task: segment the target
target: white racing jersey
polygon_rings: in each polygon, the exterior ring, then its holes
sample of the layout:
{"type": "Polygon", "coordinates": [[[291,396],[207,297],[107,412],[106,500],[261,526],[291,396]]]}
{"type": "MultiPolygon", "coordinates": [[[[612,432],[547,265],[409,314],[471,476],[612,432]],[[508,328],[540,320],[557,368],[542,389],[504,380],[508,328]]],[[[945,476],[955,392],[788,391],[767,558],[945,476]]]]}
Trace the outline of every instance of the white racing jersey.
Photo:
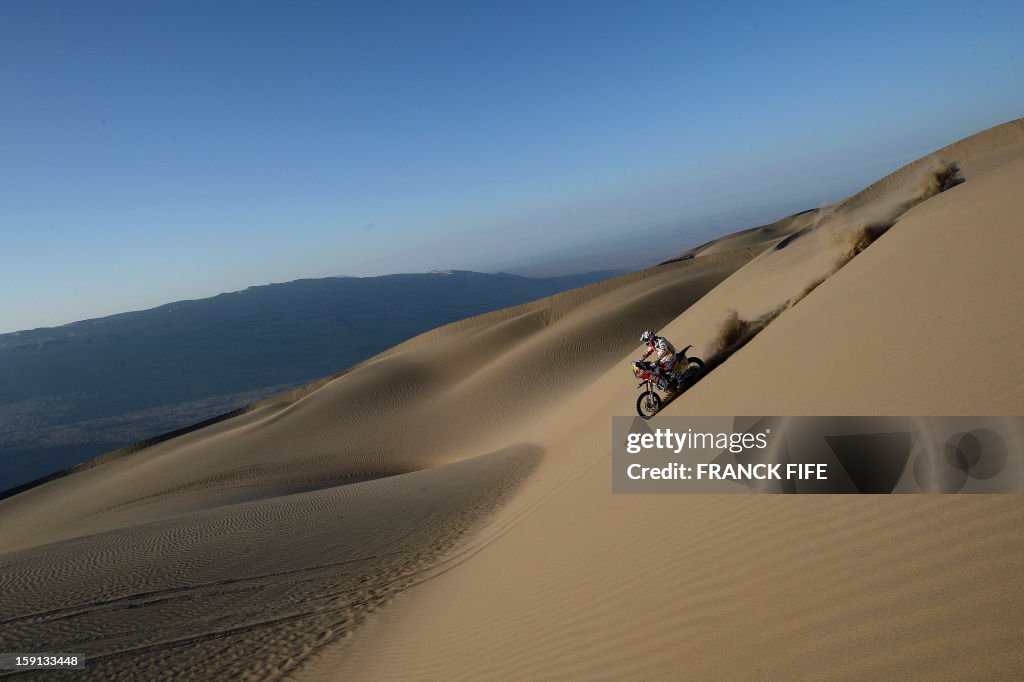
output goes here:
{"type": "Polygon", "coordinates": [[[665,337],[659,336],[655,336],[648,344],[648,355],[656,352],[658,361],[665,364],[674,363],[676,352],[675,348],[665,337]]]}
{"type": "Polygon", "coordinates": [[[674,347],[665,337],[658,336],[653,340],[656,348],[659,359],[663,358],[668,355],[676,355],[676,350],[674,347]]]}

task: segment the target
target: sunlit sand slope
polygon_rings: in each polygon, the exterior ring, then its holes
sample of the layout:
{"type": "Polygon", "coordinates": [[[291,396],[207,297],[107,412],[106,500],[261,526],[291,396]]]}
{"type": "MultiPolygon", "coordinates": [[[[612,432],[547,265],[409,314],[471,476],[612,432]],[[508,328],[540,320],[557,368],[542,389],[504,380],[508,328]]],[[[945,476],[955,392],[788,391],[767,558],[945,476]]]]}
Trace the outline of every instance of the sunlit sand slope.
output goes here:
{"type": "MultiPolygon", "coordinates": [[[[767,403],[773,414],[803,414],[819,410],[821,392],[829,391],[828,408],[832,414],[905,414],[1024,415],[1024,267],[1024,160],[1023,156],[968,181],[912,209],[889,232],[765,328],[763,332],[716,370],[713,381],[703,382],[669,408],[671,413],[760,414],[767,403]]],[[[668,327],[685,326],[686,314],[668,327]]]]}
{"type": "MultiPolygon", "coordinates": [[[[1024,591],[1017,577],[1024,568],[1024,505],[1016,496],[822,497],[610,496],[609,415],[632,412],[625,362],[589,387],[589,396],[567,404],[522,436],[550,453],[513,503],[496,517],[494,539],[473,560],[395,601],[346,646],[324,651],[298,676],[477,678],[648,678],[935,677],[1013,677],[1024,663],[1024,591]]],[[[1018,187],[1024,184],[1021,124],[954,146],[955,156],[929,160],[878,184],[898,196],[874,189],[855,197],[822,235],[804,234],[807,259],[767,250],[665,328],[670,337],[720,350],[721,328],[703,329],[699,317],[716,321],[737,310],[773,312],[762,334],[723,359],[715,372],[666,410],[672,414],[1016,414],[1024,412],[1021,297],[1024,275],[1016,263],[1024,230],[1018,187]],[[929,178],[947,162],[957,162],[965,182],[936,195],[927,190],[929,178]],[[877,221],[891,222],[889,230],[853,254],[846,237],[877,221]]]]}

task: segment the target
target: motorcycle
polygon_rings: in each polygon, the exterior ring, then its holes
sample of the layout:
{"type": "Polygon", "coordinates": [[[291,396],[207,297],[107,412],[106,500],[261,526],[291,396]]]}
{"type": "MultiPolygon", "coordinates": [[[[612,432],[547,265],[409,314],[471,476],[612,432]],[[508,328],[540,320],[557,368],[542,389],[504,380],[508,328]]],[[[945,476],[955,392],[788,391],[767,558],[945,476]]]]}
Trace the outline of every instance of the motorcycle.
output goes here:
{"type": "Polygon", "coordinates": [[[651,419],[663,407],[695,383],[703,375],[705,368],[704,362],[696,356],[688,356],[687,351],[694,346],[689,345],[677,353],[678,363],[682,369],[671,383],[666,375],[658,371],[658,363],[641,360],[634,361],[631,366],[635,377],[641,380],[637,387],[645,389],[637,399],[636,407],[638,415],[646,420],[651,419]],[[658,389],[667,395],[664,399],[657,393],[658,389]]]}

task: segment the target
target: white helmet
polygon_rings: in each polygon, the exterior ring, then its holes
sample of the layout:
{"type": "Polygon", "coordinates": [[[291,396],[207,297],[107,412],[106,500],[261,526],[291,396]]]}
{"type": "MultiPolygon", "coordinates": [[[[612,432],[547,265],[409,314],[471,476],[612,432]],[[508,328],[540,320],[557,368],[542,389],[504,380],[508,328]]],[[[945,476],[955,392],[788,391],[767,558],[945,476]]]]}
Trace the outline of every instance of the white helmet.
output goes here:
{"type": "Polygon", "coordinates": [[[654,332],[649,330],[645,330],[641,336],[641,341],[644,343],[648,343],[655,337],[654,332]]]}

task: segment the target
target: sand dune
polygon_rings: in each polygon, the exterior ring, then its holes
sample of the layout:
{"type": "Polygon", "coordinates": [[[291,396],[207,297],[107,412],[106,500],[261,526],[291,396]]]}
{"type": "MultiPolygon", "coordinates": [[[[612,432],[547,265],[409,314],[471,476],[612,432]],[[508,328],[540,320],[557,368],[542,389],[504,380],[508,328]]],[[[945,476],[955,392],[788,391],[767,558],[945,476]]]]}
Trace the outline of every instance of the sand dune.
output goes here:
{"type": "MultiPolygon", "coordinates": [[[[309,672],[336,669],[358,676],[498,677],[512,669],[521,677],[617,678],[622,676],[745,678],[816,677],[1008,677],[1024,663],[1019,613],[1024,597],[1014,578],[1024,566],[1023,506],[1017,497],[796,498],[676,496],[618,497],[608,496],[608,434],[572,405],[551,420],[570,436],[535,435],[550,455],[541,468],[558,481],[553,492],[520,504],[537,506],[476,559],[407,597],[358,636],[347,653],[309,672]],[[551,460],[569,453],[577,460],[575,472],[551,460]]],[[[758,337],[666,410],[672,414],[1019,414],[1024,409],[1020,272],[1021,208],[1011,189],[1024,181],[1024,169],[1019,160],[980,169],[966,183],[921,204],[834,276],[780,315],[758,337]],[[947,272],[950,254],[958,254],[956,273],[947,272]]],[[[764,305],[765,290],[731,286],[761,265],[755,260],[665,328],[675,338],[700,327],[689,318],[714,302],[721,313],[736,304],[764,305]]],[[[611,397],[622,372],[598,380],[608,402],[589,402],[597,413],[629,414],[630,404],[611,397]]],[[[801,279],[812,274],[795,267],[790,277],[801,279]]]]}
{"type": "Polygon", "coordinates": [[[146,449],[145,457],[129,456],[57,480],[3,502],[5,548],[9,548],[120,527],[124,524],[261,497],[270,497],[297,489],[330,486],[355,478],[401,474],[474,456],[503,429],[515,431],[589,380],[594,367],[613,367],[635,342],[635,329],[646,321],[667,322],[748,260],[751,253],[738,252],[696,263],[681,263],[618,279],[450,325],[436,332],[445,343],[434,343],[430,333],[398,347],[310,393],[295,400],[269,401],[255,412],[146,449]],[[48,502],[55,498],[65,501],[57,511],[48,502]]]}
{"type": "Polygon", "coordinates": [[[715,371],[667,409],[671,414],[1021,414],[1024,410],[1021,246],[1024,121],[1014,121],[934,153],[839,204],[793,218],[784,229],[752,231],[701,249],[695,257],[427,332],[314,389],[273,400],[244,415],[63,477],[0,502],[0,589],[17,596],[0,604],[0,650],[77,650],[97,657],[89,677],[284,675],[301,679],[714,677],[718,678],[1011,676],[1024,662],[1019,575],[1024,565],[1024,507],[1016,496],[823,497],[610,495],[610,415],[631,414],[635,397],[626,365],[642,327],[658,328],[720,362],[715,371]]]}
{"type": "Polygon", "coordinates": [[[773,223],[740,231],[712,241],[689,250],[680,254],[679,259],[708,255],[741,248],[749,248],[780,240],[814,223],[821,209],[816,208],[803,211],[786,217],[773,223]]]}

